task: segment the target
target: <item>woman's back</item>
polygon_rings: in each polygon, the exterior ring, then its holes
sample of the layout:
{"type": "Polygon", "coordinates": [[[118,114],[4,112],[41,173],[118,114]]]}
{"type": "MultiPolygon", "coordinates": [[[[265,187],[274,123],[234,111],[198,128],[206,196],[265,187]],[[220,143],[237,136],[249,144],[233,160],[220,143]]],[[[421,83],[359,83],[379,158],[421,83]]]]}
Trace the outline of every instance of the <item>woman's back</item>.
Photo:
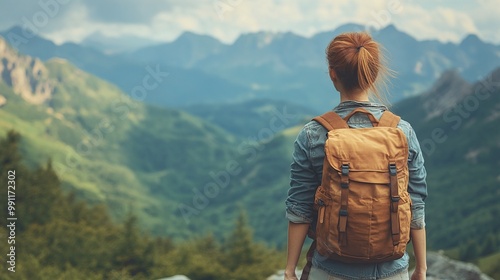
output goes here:
{"type": "MultiPolygon", "coordinates": [[[[295,279],[291,269],[295,267],[305,235],[310,228],[315,229],[318,214],[314,207],[315,192],[322,182],[325,153],[325,142],[327,138],[327,129],[314,120],[305,125],[298,135],[294,145],[293,161],[291,165],[291,179],[286,206],[286,215],[290,222],[289,227],[288,258],[285,279],[295,279]]],[[[382,65],[378,45],[366,33],[351,33],[338,36],[330,44],[327,49],[327,55],[330,77],[335,87],[340,93],[342,102],[332,110],[343,118],[357,108],[364,108],[378,120],[387,109],[386,106],[368,101],[371,95],[379,97],[376,83],[381,73],[387,72],[382,65]]],[[[408,145],[408,159],[409,181],[407,190],[411,198],[411,210],[412,214],[411,231],[417,258],[417,268],[414,279],[425,279],[425,242],[424,201],[427,195],[426,176],[423,157],[414,131],[408,122],[401,120],[397,127],[405,134],[408,145]]],[[[399,259],[384,262],[367,264],[354,264],[332,259],[314,249],[311,263],[313,267],[310,279],[328,279],[334,276],[340,279],[386,279],[397,274],[409,277],[407,273],[409,258],[406,253],[399,259]]],[[[372,122],[366,114],[356,113],[348,121],[349,127],[354,129],[359,128],[372,127],[372,122]]]]}

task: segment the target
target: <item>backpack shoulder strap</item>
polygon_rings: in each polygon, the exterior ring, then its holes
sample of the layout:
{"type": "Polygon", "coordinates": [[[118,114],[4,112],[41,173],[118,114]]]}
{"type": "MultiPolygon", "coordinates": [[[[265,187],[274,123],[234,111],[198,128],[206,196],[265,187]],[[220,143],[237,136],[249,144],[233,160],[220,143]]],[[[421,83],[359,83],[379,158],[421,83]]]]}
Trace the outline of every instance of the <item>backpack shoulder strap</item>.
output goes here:
{"type": "Polygon", "coordinates": [[[338,114],[332,111],[328,112],[314,118],[313,119],[313,120],[318,122],[319,123],[329,131],[330,131],[334,129],[349,128],[349,127],[345,120],[341,118],[338,114]]]}
{"type": "Polygon", "coordinates": [[[382,114],[382,115],[379,121],[378,127],[397,127],[397,126],[402,118],[398,116],[391,112],[387,110],[382,114]]]}

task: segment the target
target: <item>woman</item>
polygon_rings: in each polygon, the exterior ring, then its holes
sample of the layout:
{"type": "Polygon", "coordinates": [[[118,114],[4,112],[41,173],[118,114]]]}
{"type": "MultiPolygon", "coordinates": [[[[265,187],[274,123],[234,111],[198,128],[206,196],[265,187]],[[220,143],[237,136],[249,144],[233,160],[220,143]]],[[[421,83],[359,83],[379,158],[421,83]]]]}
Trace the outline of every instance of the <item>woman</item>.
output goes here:
{"type": "MultiPolygon", "coordinates": [[[[330,77],[336,90],[340,93],[340,104],[332,110],[343,118],[356,108],[362,107],[378,119],[387,108],[381,104],[370,102],[371,97],[382,99],[376,87],[384,79],[383,74],[388,72],[383,64],[379,46],[367,33],[345,33],[334,38],[326,49],[330,77]]],[[[286,215],[289,220],[288,235],[288,251],[285,280],[297,279],[295,271],[304,241],[310,227],[314,230],[316,217],[313,207],[316,188],[321,184],[323,161],[325,156],[324,147],[327,130],[317,122],[311,121],[305,125],[297,137],[294,146],[293,161],[291,165],[291,181],[286,204],[286,215]]],[[[416,268],[410,279],[415,280],[425,279],[426,269],[426,246],[424,212],[424,201],[427,195],[426,174],[422,152],[414,131],[408,122],[401,120],[397,127],[403,131],[407,138],[409,153],[408,159],[409,177],[408,191],[412,202],[412,216],[410,233],[416,260],[416,268]]],[[[309,274],[309,280],[356,279],[409,279],[408,271],[409,257],[407,253],[398,259],[381,263],[369,264],[354,264],[331,260],[315,251],[311,251],[312,265],[309,274]]],[[[373,126],[366,114],[355,113],[347,122],[351,128],[373,126]]]]}

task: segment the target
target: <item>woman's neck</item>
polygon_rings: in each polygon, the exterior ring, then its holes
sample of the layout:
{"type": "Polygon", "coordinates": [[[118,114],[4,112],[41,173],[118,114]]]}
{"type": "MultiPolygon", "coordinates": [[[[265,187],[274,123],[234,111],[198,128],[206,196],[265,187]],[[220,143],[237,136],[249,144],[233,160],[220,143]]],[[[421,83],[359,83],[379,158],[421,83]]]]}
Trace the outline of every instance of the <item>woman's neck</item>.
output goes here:
{"type": "Polygon", "coordinates": [[[362,90],[357,91],[353,90],[355,91],[348,91],[350,92],[345,91],[341,91],[340,94],[340,101],[342,102],[351,100],[352,101],[365,102],[369,102],[368,93],[367,91],[360,91],[362,90]]]}

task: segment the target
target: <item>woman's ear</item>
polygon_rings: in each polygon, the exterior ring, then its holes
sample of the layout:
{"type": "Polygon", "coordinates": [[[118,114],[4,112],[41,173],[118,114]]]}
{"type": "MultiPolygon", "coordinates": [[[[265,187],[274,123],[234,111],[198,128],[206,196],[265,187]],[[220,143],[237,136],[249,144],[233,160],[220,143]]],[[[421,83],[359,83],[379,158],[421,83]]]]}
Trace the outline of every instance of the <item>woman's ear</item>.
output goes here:
{"type": "Polygon", "coordinates": [[[336,90],[340,92],[341,90],[341,86],[336,73],[332,68],[329,68],[329,75],[332,82],[336,90]]]}
{"type": "Polygon", "coordinates": [[[329,72],[330,80],[331,78],[332,82],[335,82],[337,80],[337,76],[335,72],[332,68],[329,67],[329,72]]]}

